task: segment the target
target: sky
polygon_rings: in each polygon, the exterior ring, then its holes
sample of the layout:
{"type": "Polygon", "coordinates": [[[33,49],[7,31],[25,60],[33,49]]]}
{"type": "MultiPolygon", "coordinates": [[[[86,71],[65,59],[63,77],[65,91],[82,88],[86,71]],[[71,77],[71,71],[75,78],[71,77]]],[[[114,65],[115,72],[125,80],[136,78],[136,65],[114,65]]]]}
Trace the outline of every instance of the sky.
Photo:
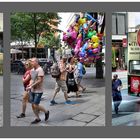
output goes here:
{"type": "Polygon", "coordinates": [[[59,24],[58,29],[62,30],[63,31],[60,35],[61,40],[63,36],[63,32],[66,32],[67,29],[66,28],[67,25],[70,17],[72,13],[73,12],[62,12],[57,14],[63,19],[61,19],[61,23],[59,24]]]}
{"type": "Polygon", "coordinates": [[[140,25],[140,12],[136,13],[135,14],[135,23],[136,27],[138,25],[140,25]]]}
{"type": "Polygon", "coordinates": [[[140,12],[129,12],[128,18],[129,22],[127,23],[129,23],[129,27],[137,27],[135,26],[140,25],[140,12]]]}
{"type": "Polygon", "coordinates": [[[60,25],[58,27],[60,30],[65,31],[66,31],[66,27],[68,20],[70,17],[72,13],[68,12],[61,12],[63,13],[58,13],[60,17],[62,17],[60,25]]]}

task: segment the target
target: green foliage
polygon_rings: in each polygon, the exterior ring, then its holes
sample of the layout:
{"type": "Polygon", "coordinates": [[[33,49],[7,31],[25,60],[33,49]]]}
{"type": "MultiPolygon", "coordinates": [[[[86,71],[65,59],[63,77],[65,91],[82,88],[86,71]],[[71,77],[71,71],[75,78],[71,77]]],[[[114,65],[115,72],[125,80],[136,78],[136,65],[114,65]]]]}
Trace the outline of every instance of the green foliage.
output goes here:
{"type": "Polygon", "coordinates": [[[60,46],[60,42],[61,44],[60,39],[60,35],[57,36],[57,37],[53,34],[55,33],[47,33],[44,37],[40,37],[39,41],[39,45],[47,46],[49,48],[55,47],[55,49],[58,49],[60,46]]]}
{"type": "MultiPolygon", "coordinates": [[[[24,13],[19,12],[17,13],[12,13],[11,16],[11,41],[27,41],[34,40],[35,44],[35,46],[36,48],[39,41],[41,32],[42,34],[42,32],[51,33],[49,32],[53,33],[57,31],[57,29],[51,28],[51,25],[58,26],[58,23],[59,25],[61,19],[58,15],[57,13],[24,13]]],[[[44,40],[43,42],[48,42],[44,40]]],[[[48,36],[46,39],[49,38],[48,36]]]]}

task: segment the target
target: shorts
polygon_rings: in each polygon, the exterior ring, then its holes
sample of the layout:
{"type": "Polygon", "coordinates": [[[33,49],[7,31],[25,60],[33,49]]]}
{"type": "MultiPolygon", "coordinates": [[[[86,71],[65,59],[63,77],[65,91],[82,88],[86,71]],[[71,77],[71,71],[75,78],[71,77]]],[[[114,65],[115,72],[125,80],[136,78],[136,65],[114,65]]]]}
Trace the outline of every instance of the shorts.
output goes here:
{"type": "Polygon", "coordinates": [[[82,77],[78,77],[76,78],[76,82],[79,86],[82,80],[82,77]]]}
{"type": "Polygon", "coordinates": [[[30,92],[29,95],[29,101],[31,104],[35,104],[38,105],[40,103],[42,95],[44,94],[42,93],[36,93],[30,92]]]}
{"type": "Polygon", "coordinates": [[[66,81],[60,80],[56,80],[55,91],[55,92],[59,92],[60,90],[61,89],[65,94],[67,92],[67,88],[66,81]]]}

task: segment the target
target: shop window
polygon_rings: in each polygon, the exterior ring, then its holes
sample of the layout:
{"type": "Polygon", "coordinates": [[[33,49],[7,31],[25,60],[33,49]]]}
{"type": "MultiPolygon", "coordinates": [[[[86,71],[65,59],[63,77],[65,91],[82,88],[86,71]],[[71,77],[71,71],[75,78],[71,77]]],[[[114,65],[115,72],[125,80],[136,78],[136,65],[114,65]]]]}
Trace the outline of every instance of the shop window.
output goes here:
{"type": "Polygon", "coordinates": [[[112,16],[112,34],[115,35],[125,35],[126,33],[126,14],[122,13],[113,13],[112,16]]]}
{"type": "Polygon", "coordinates": [[[117,34],[116,27],[117,26],[116,23],[116,15],[112,15],[112,34],[115,35],[117,34]]]}
{"type": "Polygon", "coordinates": [[[125,15],[121,14],[123,15],[118,15],[117,18],[118,32],[118,34],[122,35],[125,34],[125,15]]]}

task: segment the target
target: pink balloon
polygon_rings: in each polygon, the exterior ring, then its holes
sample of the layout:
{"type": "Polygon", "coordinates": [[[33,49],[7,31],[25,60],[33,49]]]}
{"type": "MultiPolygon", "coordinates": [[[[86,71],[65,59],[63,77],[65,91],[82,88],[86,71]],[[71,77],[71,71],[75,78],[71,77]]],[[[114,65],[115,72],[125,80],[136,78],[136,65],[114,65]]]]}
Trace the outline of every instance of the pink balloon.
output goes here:
{"type": "Polygon", "coordinates": [[[81,47],[82,38],[80,38],[77,42],[77,43],[74,50],[74,51],[76,55],[79,51],[81,47]]]}
{"type": "Polygon", "coordinates": [[[99,59],[100,57],[101,56],[96,56],[95,59],[99,59]]]}
{"type": "Polygon", "coordinates": [[[97,48],[93,49],[93,53],[97,53],[99,50],[100,49],[97,48]]]}
{"type": "Polygon", "coordinates": [[[74,30],[70,33],[72,38],[72,39],[76,39],[77,37],[77,32],[73,29],[74,30]]]}

